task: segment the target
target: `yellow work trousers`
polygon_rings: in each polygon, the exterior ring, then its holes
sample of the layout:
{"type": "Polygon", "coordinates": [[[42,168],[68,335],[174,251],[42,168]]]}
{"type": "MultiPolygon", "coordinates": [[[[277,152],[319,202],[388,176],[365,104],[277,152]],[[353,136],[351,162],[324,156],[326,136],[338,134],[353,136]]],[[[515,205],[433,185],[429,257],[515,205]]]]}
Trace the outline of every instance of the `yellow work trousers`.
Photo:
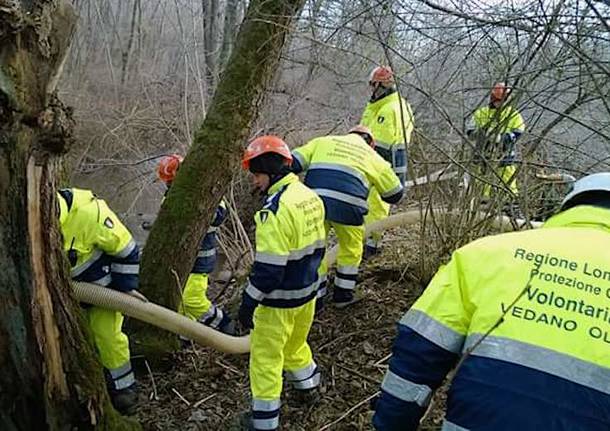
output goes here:
{"type": "MultiPolygon", "coordinates": [[[[390,210],[390,205],[384,201],[382,199],[376,188],[372,187],[370,191],[368,201],[369,211],[364,220],[366,225],[387,218],[390,210]]],[[[365,245],[373,249],[379,248],[381,239],[383,234],[382,232],[374,232],[367,237],[365,245]]]]}
{"type": "Polygon", "coordinates": [[[309,346],[307,339],[313,320],[315,308],[315,299],[301,306],[293,308],[275,308],[259,305],[256,309],[253,316],[254,328],[251,333],[251,345],[249,373],[252,396],[253,427],[258,430],[275,430],[279,425],[279,413],[282,388],[282,375],[285,371],[287,380],[294,388],[301,390],[313,389],[318,386],[320,377],[309,346]]]}
{"type": "MultiPolygon", "coordinates": [[[[327,240],[332,227],[337,237],[338,246],[337,261],[337,269],[334,283],[336,287],[353,290],[355,289],[359,266],[362,260],[364,232],[364,225],[357,226],[345,225],[329,221],[325,221],[325,226],[327,240]]],[[[319,270],[319,276],[322,281],[326,280],[328,269],[326,259],[323,259],[319,270]]]]}
{"type": "Polygon", "coordinates": [[[182,294],[182,301],[179,307],[179,313],[192,320],[196,320],[208,326],[218,329],[224,323],[224,313],[221,309],[216,307],[207,297],[208,279],[208,274],[203,274],[191,273],[188,278],[182,294]]]}
{"type": "Polygon", "coordinates": [[[115,389],[119,390],[131,386],[135,381],[131,366],[130,360],[129,343],[127,335],[122,332],[123,316],[121,313],[103,308],[97,307],[91,307],[84,310],[93,336],[95,346],[102,364],[109,372],[113,382],[115,389]]]}
{"type": "MultiPolygon", "coordinates": [[[[511,191],[515,196],[519,193],[516,177],[516,172],[517,168],[516,165],[508,165],[494,168],[496,175],[500,177],[502,181],[511,191]]],[[[485,184],[483,190],[483,196],[490,199],[492,192],[492,188],[490,184],[485,184]]]]}

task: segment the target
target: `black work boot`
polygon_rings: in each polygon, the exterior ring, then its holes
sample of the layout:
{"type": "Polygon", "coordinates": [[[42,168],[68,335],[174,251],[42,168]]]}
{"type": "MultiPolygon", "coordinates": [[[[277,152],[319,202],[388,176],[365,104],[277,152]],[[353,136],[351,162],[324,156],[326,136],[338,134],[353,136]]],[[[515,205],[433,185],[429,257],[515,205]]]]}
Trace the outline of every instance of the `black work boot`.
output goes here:
{"type": "Polygon", "coordinates": [[[364,247],[363,254],[363,260],[366,260],[371,259],[381,253],[381,249],[380,247],[372,246],[368,244],[367,243],[364,247]]]}
{"type": "Polygon", "coordinates": [[[293,407],[299,407],[304,408],[313,406],[317,404],[321,399],[320,389],[317,386],[316,388],[296,390],[293,391],[291,395],[291,401],[290,405],[293,407]]]}
{"type": "Polygon", "coordinates": [[[119,390],[110,390],[109,392],[113,406],[118,411],[123,415],[131,415],[135,414],[137,405],[138,397],[135,385],[132,385],[127,388],[119,390]]]}
{"type": "Polygon", "coordinates": [[[246,411],[248,412],[243,412],[232,421],[229,425],[227,429],[229,431],[255,431],[253,424],[252,415],[251,411],[246,411]]]}
{"type": "Polygon", "coordinates": [[[335,286],[333,292],[333,301],[335,308],[342,309],[360,301],[361,299],[359,296],[355,295],[353,290],[347,289],[339,288],[335,286]]]}

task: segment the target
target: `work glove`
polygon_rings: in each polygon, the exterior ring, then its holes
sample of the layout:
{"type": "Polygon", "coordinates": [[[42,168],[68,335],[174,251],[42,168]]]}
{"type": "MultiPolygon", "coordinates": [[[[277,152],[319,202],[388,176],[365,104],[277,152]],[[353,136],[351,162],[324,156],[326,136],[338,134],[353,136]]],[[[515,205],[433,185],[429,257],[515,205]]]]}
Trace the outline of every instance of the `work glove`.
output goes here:
{"type": "Polygon", "coordinates": [[[238,319],[243,328],[249,330],[254,328],[253,317],[254,312],[258,303],[255,301],[244,291],[241,304],[238,313],[238,319]]]}

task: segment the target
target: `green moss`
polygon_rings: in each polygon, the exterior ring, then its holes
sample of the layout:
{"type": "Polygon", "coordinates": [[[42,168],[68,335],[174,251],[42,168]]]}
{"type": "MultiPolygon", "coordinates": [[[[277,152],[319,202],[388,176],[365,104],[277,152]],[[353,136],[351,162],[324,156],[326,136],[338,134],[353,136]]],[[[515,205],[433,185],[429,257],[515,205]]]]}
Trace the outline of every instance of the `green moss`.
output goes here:
{"type": "Polygon", "coordinates": [[[138,431],[142,430],[141,425],[134,419],[122,416],[114,409],[108,400],[103,407],[104,412],[100,422],[95,428],[96,431],[138,431]]]}
{"type": "Polygon", "coordinates": [[[155,327],[149,326],[144,330],[138,330],[134,333],[130,335],[130,346],[132,355],[142,355],[153,365],[161,364],[167,361],[168,355],[178,350],[180,346],[178,337],[173,334],[155,327]]]}
{"type": "Polygon", "coordinates": [[[0,91],[5,94],[8,98],[10,102],[14,104],[15,95],[15,91],[12,80],[5,74],[3,69],[0,66],[0,91]]]}

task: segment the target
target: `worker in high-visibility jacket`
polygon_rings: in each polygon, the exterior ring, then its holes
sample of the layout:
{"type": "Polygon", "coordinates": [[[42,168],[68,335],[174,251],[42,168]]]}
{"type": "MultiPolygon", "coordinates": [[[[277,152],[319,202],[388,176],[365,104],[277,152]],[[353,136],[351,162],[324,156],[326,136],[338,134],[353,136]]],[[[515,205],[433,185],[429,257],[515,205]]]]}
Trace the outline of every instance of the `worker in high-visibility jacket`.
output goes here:
{"type": "MultiPolygon", "coordinates": [[[[337,269],[334,281],[333,298],[334,305],[339,308],[343,308],[359,300],[358,296],[354,295],[359,267],[362,259],[364,234],[364,218],[369,210],[367,200],[372,187],[376,187],[385,203],[398,203],[403,194],[403,186],[389,163],[373,150],[374,142],[370,130],[363,126],[356,126],[343,136],[328,136],[316,138],[293,151],[293,172],[306,171],[304,182],[322,198],[326,212],[326,230],[328,235],[332,227],[338,239],[337,269]]],[[[327,292],[327,266],[324,260],[320,269],[322,279],[317,301],[321,303],[327,292]]]]}
{"type": "MultiPolygon", "coordinates": [[[[373,69],[369,78],[369,84],[371,91],[371,97],[362,115],[361,124],[369,128],[375,140],[375,149],[384,159],[390,163],[403,185],[406,181],[407,171],[408,147],[414,127],[414,118],[410,104],[397,91],[393,70],[388,66],[380,66],[373,69]]],[[[365,217],[365,225],[388,217],[390,205],[384,201],[376,189],[372,188],[368,200],[369,212],[365,217]]],[[[370,256],[378,253],[382,232],[375,232],[367,237],[365,243],[365,255],[370,256]]]]}
{"type": "MultiPolygon", "coordinates": [[[[484,159],[492,159],[494,172],[514,195],[518,195],[518,186],[516,178],[516,145],[517,141],[523,133],[525,128],[524,120],[518,110],[509,103],[509,99],[512,89],[504,83],[498,83],[491,89],[489,105],[480,108],[475,111],[467,127],[467,135],[476,137],[478,144],[475,156],[483,163],[489,163],[484,159]]],[[[483,189],[483,196],[488,199],[491,195],[491,186],[487,183],[483,189]]]]}
{"type": "Polygon", "coordinates": [[[256,255],[239,311],[239,319],[244,328],[252,328],[249,372],[252,395],[252,410],[245,426],[255,430],[276,430],[279,425],[280,397],[282,390],[282,372],[286,374],[287,380],[297,392],[296,398],[305,403],[316,401],[320,374],[307,341],[315,310],[315,300],[319,282],[318,270],[325,251],[324,206],[320,198],[302,183],[289,169],[292,158],[289,148],[283,140],[275,136],[260,136],[248,145],[243,158],[243,167],[251,172],[254,186],[266,196],[263,208],[256,213],[256,255]]]}
{"type": "MultiPolygon", "coordinates": [[[[182,300],[179,306],[179,313],[191,319],[213,328],[229,334],[234,334],[234,323],[227,312],[214,304],[208,299],[207,294],[209,276],[214,270],[216,259],[217,230],[225,219],[227,213],[226,204],[222,200],[216,211],[210,226],[200,243],[199,250],[192,270],[188,277],[182,293],[182,300]]],[[[163,157],[159,162],[157,172],[159,179],[163,181],[167,187],[166,194],[169,189],[183,160],[182,156],[175,154],[163,157]]]]}
{"type": "MultiPolygon", "coordinates": [[[[139,266],[139,250],[130,233],[104,201],[96,197],[91,191],[74,188],[59,189],[58,196],[60,225],[63,236],[63,243],[71,268],[71,276],[73,280],[87,282],[124,292],[145,300],[143,296],[137,291],[139,266]]],[[[123,413],[130,414],[134,413],[137,397],[134,374],[131,367],[128,337],[122,331],[123,315],[119,312],[95,306],[84,306],[84,310],[100,360],[105,369],[108,390],[115,408],[123,413]]]]}
{"type": "Polygon", "coordinates": [[[389,367],[382,384],[373,424],[380,431],[416,430],[434,392],[453,367],[462,360],[449,389],[444,430],[599,431],[610,429],[610,250],[610,172],[588,176],[576,182],[574,189],[563,201],[561,212],[549,219],[540,229],[502,234],[479,239],[455,251],[449,263],[441,268],[422,295],[400,321],[389,367]]]}

